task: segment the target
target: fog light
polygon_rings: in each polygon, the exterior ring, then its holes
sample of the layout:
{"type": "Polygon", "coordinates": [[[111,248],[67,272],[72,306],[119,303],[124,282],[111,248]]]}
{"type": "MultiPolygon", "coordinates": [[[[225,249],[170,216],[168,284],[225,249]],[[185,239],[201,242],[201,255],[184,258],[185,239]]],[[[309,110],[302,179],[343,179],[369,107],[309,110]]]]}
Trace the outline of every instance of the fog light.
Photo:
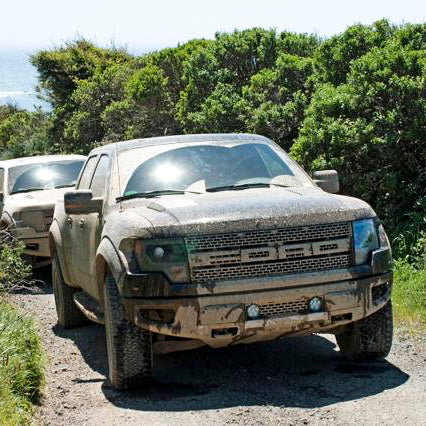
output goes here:
{"type": "Polygon", "coordinates": [[[162,247],[158,246],[154,248],[153,253],[154,257],[158,259],[160,259],[164,256],[165,252],[165,251],[162,247]]]}
{"type": "Polygon", "coordinates": [[[313,312],[318,312],[322,310],[322,299],[318,297],[313,297],[313,298],[309,300],[309,309],[313,312]]]}
{"type": "Polygon", "coordinates": [[[259,317],[260,313],[260,310],[258,305],[252,304],[253,305],[249,305],[246,310],[247,312],[248,317],[252,319],[259,317]]]}

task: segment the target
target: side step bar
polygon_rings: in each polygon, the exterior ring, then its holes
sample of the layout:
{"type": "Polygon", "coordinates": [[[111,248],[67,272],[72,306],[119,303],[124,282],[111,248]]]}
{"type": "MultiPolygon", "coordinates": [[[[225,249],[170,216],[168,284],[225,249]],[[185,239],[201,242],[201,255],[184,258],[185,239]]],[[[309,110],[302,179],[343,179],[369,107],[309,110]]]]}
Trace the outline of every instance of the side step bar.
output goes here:
{"type": "Polygon", "coordinates": [[[96,323],[101,324],[105,323],[103,310],[102,309],[98,302],[85,292],[81,291],[74,294],[73,296],[74,302],[76,305],[88,319],[96,323]]]}

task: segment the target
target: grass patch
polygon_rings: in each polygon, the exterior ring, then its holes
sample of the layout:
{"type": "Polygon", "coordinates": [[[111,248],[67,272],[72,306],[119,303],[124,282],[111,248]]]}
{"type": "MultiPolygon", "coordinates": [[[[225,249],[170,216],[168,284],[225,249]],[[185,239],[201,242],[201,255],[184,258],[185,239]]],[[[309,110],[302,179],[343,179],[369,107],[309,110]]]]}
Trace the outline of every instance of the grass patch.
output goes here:
{"type": "Polygon", "coordinates": [[[419,327],[424,331],[426,328],[426,268],[418,268],[404,261],[396,261],[395,266],[394,285],[392,298],[395,311],[395,315],[397,322],[401,322],[408,323],[413,330],[419,327]]]}
{"type": "Polygon", "coordinates": [[[40,337],[38,335],[37,327],[32,319],[21,314],[12,306],[3,299],[0,294],[0,425],[18,425],[30,423],[33,404],[37,402],[40,396],[40,391],[44,378],[44,366],[45,360],[43,354],[40,337]]]}

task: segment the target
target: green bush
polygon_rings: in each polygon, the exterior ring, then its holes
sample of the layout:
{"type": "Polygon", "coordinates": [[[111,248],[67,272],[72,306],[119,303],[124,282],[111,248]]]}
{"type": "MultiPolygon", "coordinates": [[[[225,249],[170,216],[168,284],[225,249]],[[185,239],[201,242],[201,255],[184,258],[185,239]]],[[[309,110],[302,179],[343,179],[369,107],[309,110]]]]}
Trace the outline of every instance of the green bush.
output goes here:
{"type": "Polygon", "coordinates": [[[1,233],[0,250],[0,425],[28,424],[33,403],[38,400],[43,380],[44,359],[37,328],[33,320],[24,314],[20,313],[6,301],[7,293],[26,285],[26,280],[30,274],[31,268],[22,258],[24,245],[16,240],[4,229],[1,233]]]}
{"type": "Polygon", "coordinates": [[[24,280],[28,278],[31,272],[31,267],[24,261],[23,256],[24,245],[16,240],[6,231],[0,231],[0,294],[13,288],[23,283],[24,280]]]}
{"type": "MultiPolygon", "coordinates": [[[[411,221],[410,217],[426,202],[426,146],[424,139],[426,124],[426,44],[417,43],[415,49],[401,44],[398,40],[399,32],[380,47],[373,47],[366,53],[349,63],[345,82],[336,86],[331,82],[318,85],[308,109],[297,139],[291,149],[291,154],[309,170],[333,168],[338,169],[341,179],[342,193],[354,195],[370,203],[394,234],[411,221]]],[[[417,28],[419,34],[426,32],[426,25],[417,28]]],[[[426,223],[422,221],[422,229],[426,231],[426,223]]],[[[424,219],[425,209],[421,213],[424,219]]]]}
{"type": "Polygon", "coordinates": [[[407,321],[416,324],[421,324],[426,325],[426,267],[417,268],[405,261],[397,261],[395,265],[394,285],[393,294],[393,304],[396,314],[397,320],[407,321]]]}
{"type": "Polygon", "coordinates": [[[53,147],[49,145],[47,135],[51,125],[51,118],[49,114],[40,110],[33,112],[24,111],[8,106],[0,106],[0,158],[4,159],[44,154],[53,151],[53,147]]]}
{"type": "Polygon", "coordinates": [[[362,198],[371,204],[385,224],[394,244],[396,256],[418,264],[423,258],[426,228],[426,144],[424,140],[426,125],[426,24],[396,26],[383,19],[370,26],[354,25],[339,34],[323,41],[316,36],[256,28],[228,33],[216,33],[214,40],[193,40],[178,46],[135,57],[118,48],[100,48],[85,40],[76,40],[56,49],[40,51],[31,58],[39,73],[39,91],[53,106],[52,114],[18,111],[10,107],[0,108],[0,150],[4,156],[19,156],[50,152],[87,154],[90,149],[101,144],[124,139],[196,132],[255,132],[271,137],[308,170],[335,168],[340,174],[342,193],[362,198]]]}
{"type": "Polygon", "coordinates": [[[44,378],[44,365],[45,361],[37,328],[33,320],[21,314],[4,300],[0,294],[0,424],[6,425],[29,424],[32,405],[38,401],[44,378]]]}

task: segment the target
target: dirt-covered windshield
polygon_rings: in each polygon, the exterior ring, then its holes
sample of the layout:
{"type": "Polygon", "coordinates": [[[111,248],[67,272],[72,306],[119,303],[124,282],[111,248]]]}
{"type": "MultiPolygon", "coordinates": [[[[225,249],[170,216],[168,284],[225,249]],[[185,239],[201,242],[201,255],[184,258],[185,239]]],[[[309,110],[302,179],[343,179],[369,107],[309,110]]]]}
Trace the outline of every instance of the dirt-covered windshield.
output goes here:
{"type": "Polygon", "coordinates": [[[120,167],[123,192],[124,196],[155,191],[172,190],[201,192],[240,185],[267,184],[271,183],[280,184],[284,186],[312,186],[311,181],[306,175],[284,152],[273,149],[268,143],[237,143],[229,142],[179,145],[162,145],[134,149],[120,153],[120,167]]]}
{"type": "Polygon", "coordinates": [[[10,194],[65,187],[70,187],[74,186],[78,177],[81,168],[85,160],[69,160],[67,161],[56,161],[16,166],[9,169],[8,186],[8,190],[10,194]]]}

